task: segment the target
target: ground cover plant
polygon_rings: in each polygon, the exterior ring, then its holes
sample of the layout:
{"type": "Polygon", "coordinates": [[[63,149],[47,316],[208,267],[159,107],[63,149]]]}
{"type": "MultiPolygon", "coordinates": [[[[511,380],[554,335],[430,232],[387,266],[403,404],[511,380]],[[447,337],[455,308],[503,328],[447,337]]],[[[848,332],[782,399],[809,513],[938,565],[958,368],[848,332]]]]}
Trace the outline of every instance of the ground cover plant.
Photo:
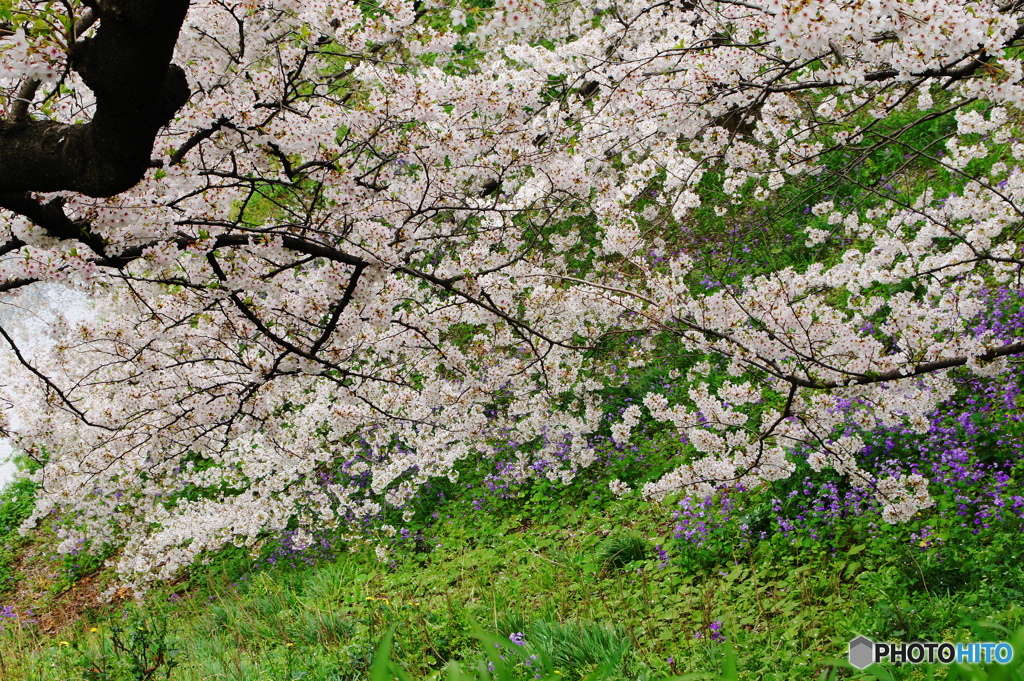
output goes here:
{"type": "Polygon", "coordinates": [[[18,553],[27,540],[19,532],[20,525],[29,516],[34,503],[35,484],[23,477],[5,488],[0,496],[0,548],[0,588],[8,590],[12,587],[15,577],[14,563],[18,553]]]}
{"type": "MultiPolygon", "coordinates": [[[[388,564],[381,564],[372,544],[352,545],[352,540],[324,535],[316,548],[297,549],[282,538],[255,557],[226,553],[186,581],[151,591],[142,606],[129,602],[97,607],[61,631],[45,633],[11,606],[0,643],[7,679],[132,679],[134,657],[113,643],[126,632],[137,637],[135,652],[148,644],[150,667],[175,679],[369,679],[381,641],[395,627],[390,659],[417,679],[452,665],[479,679],[496,641],[509,678],[665,678],[699,672],[702,678],[780,679],[859,678],[960,678],[953,669],[873,668],[861,674],[843,664],[846,642],[857,632],[882,640],[1011,640],[1023,623],[1021,570],[1012,564],[1020,544],[1020,518],[1005,516],[975,535],[973,524],[930,545],[918,537],[944,516],[932,508],[906,526],[889,526],[873,515],[876,533],[870,536],[871,517],[819,517],[820,540],[807,544],[815,526],[742,544],[736,518],[731,532],[709,533],[699,546],[684,536],[670,506],[658,508],[596,488],[600,501],[566,514],[566,488],[502,499],[503,511],[477,510],[481,490],[474,485],[438,504],[438,520],[417,528],[431,549],[424,551],[398,533],[389,538],[388,564]],[[629,545],[638,538],[649,545],[636,561],[609,563],[609,546],[629,545]],[[946,582],[943,567],[962,573],[946,582]],[[734,655],[735,676],[725,661],[734,655]],[[827,539],[827,529],[846,541],[827,539]]],[[[950,499],[986,490],[983,483],[960,488],[950,499]]],[[[761,507],[744,509],[771,513],[773,500],[765,498],[761,507]]],[[[983,678],[975,667],[961,678],[983,678]]],[[[800,511],[778,517],[780,527],[800,511]]],[[[988,673],[1017,672],[998,667],[988,673]]]]}

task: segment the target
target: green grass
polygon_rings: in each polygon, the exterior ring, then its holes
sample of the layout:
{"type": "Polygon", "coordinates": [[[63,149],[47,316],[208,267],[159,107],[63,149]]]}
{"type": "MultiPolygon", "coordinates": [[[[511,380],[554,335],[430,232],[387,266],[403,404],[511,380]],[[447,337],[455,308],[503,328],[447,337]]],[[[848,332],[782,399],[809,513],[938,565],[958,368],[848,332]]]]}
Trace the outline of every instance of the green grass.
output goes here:
{"type": "Polygon", "coordinates": [[[602,566],[607,569],[623,569],[633,562],[643,561],[650,553],[650,545],[646,540],[632,533],[624,533],[611,536],[599,547],[598,558],[602,566]]]}
{"type": "Polygon", "coordinates": [[[13,587],[17,576],[15,564],[19,552],[26,545],[27,540],[19,534],[18,529],[31,513],[34,504],[35,484],[26,479],[19,479],[7,486],[0,495],[0,593],[13,587]]]}
{"type": "MultiPolygon", "coordinates": [[[[657,557],[639,558],[608,570],[609,547],[640,540],[668,544],[667,512],[628,501],[611,501],[598,511],[539,524],[522,517],[475,523],[473,530],[452,520],[437,526],[431,540],[441,545],[428,554],[393,551],[391,566],[378,562],[367,547],[344,553],[337,560],[301,570],[286,568],[258,569],[254,563],[233,583],[213,579],[182,594],[180,585],[151,593],[144,607],[117,605],[87,616],[54,637],[10,625],[0,637],[1,679],[134,679],[132,669],[148,668],[137,657],[161,669],[159,677],[190,681],[202,679],[375,679],[372,665],[377,648],[391,630],[390,660],[415,679],[447,670],[448,679],[482,678],[491,652],[499,651],[507,668],[496,678],[651,679],[697,673],[718,679],[734,650],[737,679],[876,678],[830,662],[843,658],[848,640],[860,632],[880,640],[1001,640],[1024,624],[1024,610],[1014,598],[992,599],[994,578],[951,593],[914,589],[903,565],[907,558],[886,545],[871,549],[860,545],[836,556],[770,541],[740,550],[716,568],[685,569],[679,559],[660,569],[657,557]],[[721,622],[726,644],[710,639],[712,622],[721,622]],[[990,622],[988,630],[971,622],[990,622]],[[524,645],[510,643],[513,633],[524,645]]],[[[891,672],[896,679],[925,678],[924,671],[901,667],[891,672]]]]}

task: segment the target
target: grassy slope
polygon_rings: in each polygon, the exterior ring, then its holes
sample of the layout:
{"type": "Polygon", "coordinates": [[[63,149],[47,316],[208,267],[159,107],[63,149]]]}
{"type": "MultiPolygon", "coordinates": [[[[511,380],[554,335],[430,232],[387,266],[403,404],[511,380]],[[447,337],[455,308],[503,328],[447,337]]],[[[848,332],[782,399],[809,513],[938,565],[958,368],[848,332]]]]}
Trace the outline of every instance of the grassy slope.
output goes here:
{"type": "MultiPolygon", "coordinates": [[[[547,660],[547,672],[576,680],[607,666],[600,678],[661,678],[677,673],[721,671],[726,646],[712,639],[712,623],[720,621],[738,656],[739,679],[803,679],[835,672],[843,678],[874,678],[831,668],[826,661],[842,657],[853,634],[901,631],[893,639],[1002,640],[1004,631],[975,629],[961,617],[990,621],[1012,629],[1024,625],[1024,610],[1012,599],[992,600],[992,583],[950,595],[907,588],[901,567],[907,557],[857,544],[846,553],[810,552],[771,542],[739,551],[716,569],[682,569],[678,558],[664,568],[648,543],[648,559],[615,564],[608,548],[623,536],[663,542],[670,529],[666,510],[629,501],[611,501],[598,511],[539,521],[526,517],[496,517],[467,526],[453,518],[434,529],[431,552],[394,551],[389,568],[365,548],[341,553],[335,560],[304,569],[280,564],[264,569],[229,553],[188,583],[150,594],[144,613],[123,603],[78,611],[81,617],[53,635],[11,626],[0,639],[4,679],[128,679],[127,654],[112,647],[112,627],[124,626],[157,641],[164,625],[169,648],[178,649],[173,679],[366,679],[375,647],[390,627],[397,627],[393,657],[419,678],[454,660],[483,660],[474,630],[523,635],[525,652],[547,660]]],[[[902,669],[895,678],[925,678],[921,670],[902,669]]],[[[515,678],[534,678],[534,671],[519,663],[515,678]]],[[[57,596],[42,608],[59,609],[65,601],[57,596]]]]}

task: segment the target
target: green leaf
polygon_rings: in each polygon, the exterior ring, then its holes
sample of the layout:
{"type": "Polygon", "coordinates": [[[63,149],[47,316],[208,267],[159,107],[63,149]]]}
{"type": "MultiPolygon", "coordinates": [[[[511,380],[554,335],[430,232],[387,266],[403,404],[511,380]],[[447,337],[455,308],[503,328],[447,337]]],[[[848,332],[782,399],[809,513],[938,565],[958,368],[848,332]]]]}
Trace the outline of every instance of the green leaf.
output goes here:
{"type": "Polygon", "coordinates": [[[370,673],[370,677],[371,681],[392,681],[392,677],[390,671],[390,656],[395,628],[398,625],[393,625],[384,636],[374,655],[370,673]]]}

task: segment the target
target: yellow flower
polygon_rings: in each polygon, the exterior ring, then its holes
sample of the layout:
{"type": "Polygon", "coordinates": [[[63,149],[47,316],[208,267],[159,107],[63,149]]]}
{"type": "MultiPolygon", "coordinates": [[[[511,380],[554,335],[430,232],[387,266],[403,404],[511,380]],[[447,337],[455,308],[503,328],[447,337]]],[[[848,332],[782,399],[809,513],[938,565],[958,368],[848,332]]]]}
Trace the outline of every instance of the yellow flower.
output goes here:
{"type": "Polygon", "coordinates": [[[98,631],[98,628],[96,627],[92,627],[90,630],[91,633],[94,633],[98,631]]]}
{"type": "Polygon", "coordinates": [[[59,646],[69,646],[69,643],[66,641],[60,641],[59,644],[59,646]]]}

